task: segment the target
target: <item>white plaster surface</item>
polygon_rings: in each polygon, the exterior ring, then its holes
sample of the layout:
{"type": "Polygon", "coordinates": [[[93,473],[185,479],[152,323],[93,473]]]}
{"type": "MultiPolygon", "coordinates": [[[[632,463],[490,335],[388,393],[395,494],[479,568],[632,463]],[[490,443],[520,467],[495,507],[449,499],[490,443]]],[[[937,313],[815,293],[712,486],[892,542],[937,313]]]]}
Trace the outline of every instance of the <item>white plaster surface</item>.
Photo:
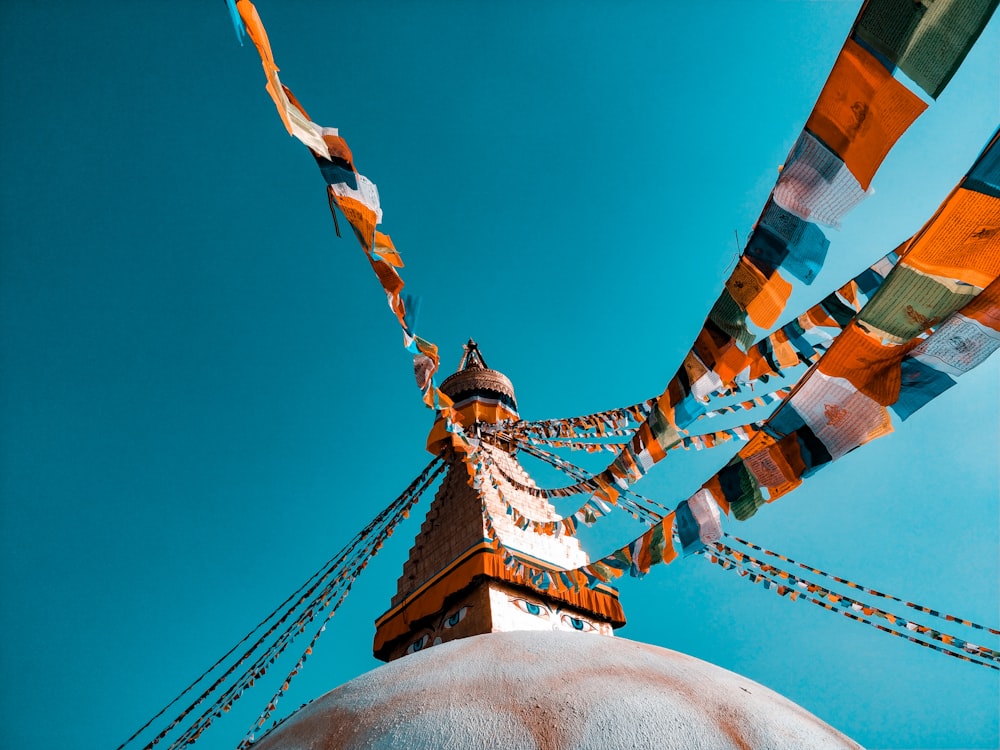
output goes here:
{"type": "Polygon", "coordinates": [[[256,750],[371,750],[387,748],[487,750],[641,750],[647,748],[689,750],[794,750],[861,747],[797,705],[761,685],[726,670],[670,650],[626,640],[555,631],[490,633],[456,641],[388,663],[339,687],[299,710],[255,745],[256,750]]]}

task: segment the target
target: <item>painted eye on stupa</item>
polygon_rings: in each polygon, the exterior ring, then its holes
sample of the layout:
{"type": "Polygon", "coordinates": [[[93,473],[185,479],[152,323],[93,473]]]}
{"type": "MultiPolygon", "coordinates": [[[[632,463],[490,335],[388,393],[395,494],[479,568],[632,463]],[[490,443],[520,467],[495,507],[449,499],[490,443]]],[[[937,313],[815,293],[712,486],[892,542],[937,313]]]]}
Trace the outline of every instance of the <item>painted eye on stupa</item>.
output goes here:
{"type": "Polygon", "coordinates": [[[468,606],[463,606],[456,612],[444,620],[443,626],[446,630],[455,627],[459,622],[463,620],[466,615],[469,608],[468,606]]]}
{"type": "Polygon", "coordinates": [[[535,616],[545,619],[549,619],[550,613],[549,609],[543,605],[540,605],[522,598],[511,597],[509,601],[522,611],[535,616]]]}
{"type": "Polygon", "coordinates": [[[406,650],[406,654],[413,654],[425,648],[430,642],[430,634],[425,634],[417,640],[410,644],[406,650]]]}
{"type": "Polygon", "coordinates": [[[567,614],[561,614],[561,620],[563,624],[574,630],[582,632],[591,632],[597,629],[594,625],[587,621],[579,618],[573,617],[567,614]]]}

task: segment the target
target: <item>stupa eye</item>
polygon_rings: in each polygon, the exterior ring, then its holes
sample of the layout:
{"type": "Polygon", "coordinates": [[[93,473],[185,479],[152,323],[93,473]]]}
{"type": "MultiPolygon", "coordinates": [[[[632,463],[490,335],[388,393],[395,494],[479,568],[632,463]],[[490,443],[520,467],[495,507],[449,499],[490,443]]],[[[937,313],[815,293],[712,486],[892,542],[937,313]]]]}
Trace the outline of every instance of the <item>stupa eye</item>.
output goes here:
{"type": "Polygon", "coordinates": [[[582,632],[590,632],[598,630],[594,625],[587,621],[580,618],[573,617],[567,614],[563,614],[561,617],[562,623],[573,629],[582,632]]]}
{"type": "Polygon", "coordinates": [[[427,646],[430,640],[430,635],[425,633],[422,637],[410,644],[406,650],[406,654],[411,654],[421,650],[427,646]]]}
{"type": "Polygon", "coordinates": [[[466,615],[469,608],[468,606],[464,606],[456,612],[444,620],[443,626],[446,630],[455,627],[466,615]]]}
{"type": "Polygon", "coordinates": [[[509,600],[522,611],[535,616],[545,619],[549,619],[550,613],[549,609],[543,605],[540,605],[522,598],[512,598],[509,600]]]}

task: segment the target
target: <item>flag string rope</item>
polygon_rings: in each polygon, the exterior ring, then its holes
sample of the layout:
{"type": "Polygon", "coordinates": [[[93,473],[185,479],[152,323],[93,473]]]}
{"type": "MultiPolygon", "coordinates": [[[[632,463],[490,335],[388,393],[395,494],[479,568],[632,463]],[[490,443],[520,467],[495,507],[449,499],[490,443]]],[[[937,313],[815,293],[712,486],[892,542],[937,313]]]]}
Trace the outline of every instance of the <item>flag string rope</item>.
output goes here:
{"type": "Polygon", "coordinates": [[[996,635],[1000,635],[1000,630],[979,624],[968,619],[941,612],[894,596],[837,576],[780,554],[733,535],[726,533],[725,537],[733,540],[744,546],[789,563],[815,574],[832,580],[868,594],[900,603],[907,607],[946,621],[953,622],[975,629],[983,630],[996,635]]]}
{"type": "MultiPolygon", "coordinates": [[[[212,723],[212,719],[226,712],[245,690],[253,686],[257,679],[261,678],[296,637],[304,631],[306,624],[315,618],[317,607],[326,608],[339,590],[339,596],[329,617],[333,615],[345,598],[354,580],[366,566],[398,523],[404,518],[426,489],[448,465],[438,458],[432,461],[407,489],[376,518],[383,526],[375,522],[368,527],[375,526],[378,530],[366,536],[371,540],[345,564],[331,571],[327,577],[338,574],[319,595],[309,600],[304,612],[262,652],[255,662],[238,678],[221,695],[182,735],[170,745],[170,750],[192,743],[212,723]]],[[[158,742],[159,738],[147,746],[147,750],[158,742]]],[[[303,596],[296,606],[307,600],[303,596]]],[[[274,632],[273,627],[262,639],[274,632]]],[[[286,618],[294,612],[294,608],[286,614],[286,618]]],[[[236,664],[229,672],[235,671],[236,664]]]]}
{"type": "MultiPolygon", "coordinates": [[[[586,483],[587,490],[592,491],[601,489],[599,484],[597,484],[595,475],[551,452],[534,445],[520,443],[519,447],[529,454],[545,462],[565,474],[570,478],[575,479],[582,483],[586,483]]],[[[655,520],[660,520],[664,514],[658,512],[670,513],[670,508],[650,498],[646,497],[630,488],[620,490],[622,498],[632,499],[638,503],[645,504],[643,512],[655,515],[655,520]]]]}
{"type": "MultiPolygon", "coordinates": [[[[557,447],[566,447],[588,449],[593,445],[608,446],[621,445],[628,441],[607,440],[614,437],[632,437],[641,425],[637,423],[627,427],[582,427],[577,423],[586,420],[601,420],[605,415],[637,409],[632,407],[562,420],[552,419],[532,422],[524,421],[498,424],[497,428],[513,436],[557,447]],[[585,442],[603,440],[605,442],[591,443],[585,442]]],[[[715,417],[768,405],[786,397],[791,392],[791,386],[783,386],[740,402],[721,406],[698,415],[693,421],[715,417]]],[[[723,398],[743,391],[738,388],[712,394],[703,400],[707,404],[712,397],[723,398]]],[[[655,405],[655,398],[636,406],[655,405]]],[[[748,386],[753,390],[753,383],[748,386]]]]}
{"type": "MultiPolygon", "coordinates": [[[[995,665],[988,662],[982,661],[963,653],[959,653],[946,649],[886,627],[852,611],[842,609],[808,594],[801,594],[797,592],[792,592],[795,596],[793,600],[801,599],[813,603],[828,611],[839,613],[857,622],[871,626],[894,637],[898,637],[929,649],[970,663],[974,663],[993,669],[1000,669],[995,665]]],[[[765,576],[740,569],[735,563],[715,555],[710,555],[705,558],[725,570],[736,570],[751,582],[755,583],[766,580],[774,582],[765,576]]],[[[780,585],[774,589],[780,596],[780,585]]]]}
{"type": "MultiPolygon", "coordinates": [[[[436,456],[406,490],[382,511],[337,554],[214,664],[119,746],[117,750],[122,750],[133,742],[170,708],[218,668],[247,641],[265,625],[281,613],[280,617],[251,645],[247,651],[144,747],[149,750],[166,738],[184,719],[223,685],[239,667],[260,651],[260,646],[300,609],[308,601],[307,611],[321,601],[328,602],[337,586],[345,580],[345,573],[360,559],[359,548],[366,539],[370,539],[368,546],[380,548],[384,539],[405,515],[426,489],[448,464],[436,456]],[[334,577],[318,597],[312,596],[320,585],[334,577]]],[[[222,694],[230,697],[252,685],[255,679],[263,675],[262,665],[276,648],[284,648],[281,643],[303,624],[301,615],[263,651],[263,657],[259,658],[235,680],[241,687],[236,691],[227,688],[222,694]]],[[[211,709],[202,714],[182,735],[187,743],[190,739],[190,727],[206,725],[205,719],[222,707],[225,701],[217,700],[211,709]]],[[[170,747],[180,747],[176,740],[170,747]]]]}
{"type": "MultiPolygon", "coordinates": [[[[716,552],[709,554],[704,548],[698,552],[723,568],[734,567],[753,582],[764,581],[769,589],[773,583],[779,595],[792,594],[792,600],[801,597],[829,611],[833,611],[892,635],[964,661],[999,670],[1000,652],[971,643],[829,589],[721,543],[712,546],[716,552]],[[894,627],[887,627],[870,619],[870,614],[883,618],[894,627]],[[910,633],[916,633],[941,645],[916,637],[910,633]]],[[[581,585],[589,585],[622,575],[627,570],[633,575],[637,575],[635,557],[631,552],[631,547],[616,551],[598,561],[576,569],[538,569],[523,563],[505,547],[494,525],[484,494],[483,469],[481,464],[477,470],[483,515],[489,537],[494,548],[517,573],[529,576],[535,585],[545,590],[554,586],[571,588],[581,585]]],[[[493,489],[502,496],[502,491],[490,475],[493,489]]],[[[672,546],[676,536],[676,529],[668,536],[668,543],[672,546]]],[[[934,612],[930,608],[914,605],[919,611],[934,612]]],[[[857,591],[864,593],[869,589],[852,586],[857,591]]],[[[837,576],[837,582],[852,583],[837,576]]],[[[672,560],[675,556],[663,556],[664,561],[672,560]]],[[[956,622],[970,622],[953,617],[956,622]]],[[[890,597],[897,602],[906,603],[895,597],[890,597]]],[[[764,549],[754,544],[753,549],[764,549]]]]}
{"type": "Polygon", "coordinates": [[[581,416],[530,421],[523,420],[512,425],[512,430],[520,432],[537,434],[543,437],[569,437],[594,432],[599,434],[617,430],[633,432],[649,412],[655,403],[655,399],[647,400],[627,407],[608,410],[581,416]]]}
{"type": "Polygon", "coordinates": [[[764,563],[750,555],[718,542],[714,547],[719,556],[724,558],[748,575],[757,576],[750,581],[756,582],[760,577],[777,585],[776,593],[782,596],[793,591],[804,598],[818,598],[816,602],[825,608],[845,614],[848,610],[842,609],[841,603],[848,605],[854,616],[865,619],[867,623],[877,627],[880,625],[867,619],[874,615],[892,624],[893,628],[880,628],[899,637],[906,637],[939,651],[944,648],[915,639],[903,630],[914,632],[963,652],[951,654],[965,658],[966,653],[974,658],[967,659],[997,669],[996,663],[1000,662],[1000,652],[989,648],[972,644],[955,636],[935,630],[892,613],[866,604],[853,598],[826,588],[774,566],[764,563]],[[975,661],[983,658],[986,662],[975,661]]]}
{"type": "MultiPolygon", "coordinates": [[[[498,490],[500,499],[515,525],[523,530],[530,528],[533,532],[545,535],[566,534],[574,534],[578,522],[591,526],[600,519],[610,514],[611,506],[598,498],[591,497],[580,508],[556,521],[541,521],[530,518],[515,506],[509,502],[496,481],[497,474],[507,483],[516,490],[528,493],[537,489],[524,484],[510,474],[497,462],[488,457],[484,461],[485,468],[498,490]]],[[[653,523],[660,520],[661,516],[635,502],[624,493],[620,498],[619,507],[637,519],[649,523],[653,523]]],[[[630,493],[636,498],[646,499],[636,493],[630,493]]],[[[581,476],[586,474],[580,469],[581,476]]]]}

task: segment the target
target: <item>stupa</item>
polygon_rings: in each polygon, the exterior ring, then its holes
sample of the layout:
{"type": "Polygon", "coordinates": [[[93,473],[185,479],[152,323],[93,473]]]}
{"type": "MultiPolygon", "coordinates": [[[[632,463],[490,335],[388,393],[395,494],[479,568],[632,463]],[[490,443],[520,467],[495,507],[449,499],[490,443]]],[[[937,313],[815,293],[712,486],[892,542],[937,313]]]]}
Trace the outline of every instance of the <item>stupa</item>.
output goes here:
{"type": "MultiPolygon", "coordinates": [[[[373,653],[388,663],[335,689],[304,706],[254,744],[260,750],[357,750],[378,748],[528,750],[613,750],[620,748],[746,749],[859,748],[858,744],[792,702],[757,683],[703,661],[666,649],[613,636],[626,621],[615,589],[609,585],[573,592],[544,590],[508,567],[488,542],[484,505],[505,548],[537,569],[576,568],[590,561],[573,535],[550,536],[520,529],[509,519],[495,488],[472,488],[463,461],[454,457],[409,554],[388,611],[377,619],[373,653]]],[[[505,375],[488,367],[475,342],[469,340],[457,371],[440,386],[454,401],[468,433],[477,438],[495,466],[503,495],[536,520],[559,520],[549,501],[526,490],[535,485],[517,459],[514,447],[495,438],[484,426],[518,418],[513,384],[505,375]]],[[[447,448],[445,425],[438,421],[431,430],[427,446],[434,454],[447,448]]]]}

